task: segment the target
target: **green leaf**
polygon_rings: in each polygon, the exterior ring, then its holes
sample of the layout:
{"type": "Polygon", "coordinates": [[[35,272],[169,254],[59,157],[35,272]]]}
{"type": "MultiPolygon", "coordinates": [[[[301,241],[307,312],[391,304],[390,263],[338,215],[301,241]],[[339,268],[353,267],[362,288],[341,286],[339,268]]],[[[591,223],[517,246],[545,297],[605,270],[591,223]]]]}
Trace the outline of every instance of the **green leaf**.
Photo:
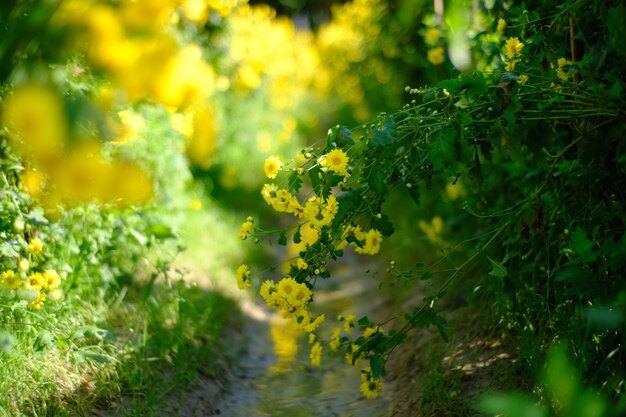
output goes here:
{"type": "Polygon", "coordinates": [[[10,333],[5,331],[0,331],[0,352],[10,353],[12,351],[14,344],[15,346],[16,341],[15,337],[10,333]]]}
{"type": "Polygon", "coordinates": [[[322,194],[321,193],[321,188],[320,171],[321,173],[319,166],[315,166],[309,170],[309,175],[314,192],[318,195],[322,194]]]}
{"type": "Polygon", "coordinates": [[[162,239],[175,238],[176,236],[171,227],[165,224],[159,223],[154,223],[156,224],[151,224],[147,227],[146,232],[149,235],[157,238],[158,239],[162,239]]]}
{"type": "Polygon", "coordinates": [[[347,127],[338,125],[330,129],[329,129],[327,137],[327,149],[333,149],[335,146],[339,148],[343,148],[351,146],[355,144],[355,143],[352,137],[352,132],[347,127]]]}
{"type": "Polygon", "coordinates": [[[99,353],[85,349],[81,349],[73,353],[78,359],[83,360],[89,360],[100,363],[110,363],[111,359],[107,356],[105,356],[99,353]]]}
{"type": "Polygon", "coordinates": [[[586,232],[578,225],[572,234],[570,243],[571,249],[579,258],[582,263],[594,262],[597,258],[597,254],[593,252],[594,243],[588,239],[586,232]]]}
{"type": "Polygon", "coordinates": [[[386,376],[385,367],[385,360],[381,355],[377,354],[369,357],[370,362],[370,366],[373,378],[377,379],[382,378],[386,376]]]}
{"type": "Polygon", "coordinates": [[[545,407],[536,403],[534,399],[527,395],[519,393],[506,393],[504,394],[496,394],[486,395],[481,398],[478,404],[478,408],[484,413],[491,415],[501,415],[509,417],[547,417],[548,413],[545,407]]]}
{"type": "Polygon", "coordinates": [[[301,240],[301,235],[300,226],[299,226],[293,237],[293,242],[297,244],[301,243],[302,239],[301,240]]]}
{"type": "Polygon", "coordinates": [[[395,124],[393,120],[392,116],[388,116],[385,121],[374,129],[368,142],[373,146],[378,147],[388,146],[394,144],[395,137],[396,133],[395,124]]]}
{"type": "Polygon", "coordinates": [[[387,189],[385,183],[385,176],[384,167],[379,165],[373,165],[370,170],[368,177],[368,184],[371,189],[375,192],[379,194],[384,194],[387,189]]]}
{"type": "Polygon", "coordinates": [[[282,246],[286,246],[287,242],[287,239],[285,231],[281,231],[278,240],[278,244],[282,246]]]}
{"type": "Polygon", "coordinates": [[[300,189],[303,183],[302,176],[300,175],[296,172],[292,172],[288,178],[288,190],[292,193],[297,193],[300,189]]]}
{"type": "Polygon", "coordinates": [[[381,213],[381,218],[374,216],[372,219],[372,226],[376,229],[380,231],[383,236],[391,236],[394,232],[394,227],[387,215],[381,213]]]}
{"type": "Polygon", "coordinates": [[[491,264],[493,268],[488,274],[489,275],[494,276],[498,278],[504,278],[506,277],[508,273],[507,269],[502,263],[498,262],[491,258],[492,257],[487,256],[487,258],[491,264]]]}
{"type": "Polygon", "coordinates": [[[420,196],[420,190],[418,185],[412,183],[411,187],[406,187],[406,189],[409,194],[409,195],[418,207],[421,207],[420,196]]]}
{"type": "Polygon", "coordinates": [[[43,330],[37,334],[36,338],[33,343],[33,347],[35,351],[41,351],[49,348],[55,343],[56,339],[55,335],[49,331],[43,330]]]}
{"type": "Polygon", "coordinates": [[[626,7],[620,4],[620,6],[608,9],[606,19],[606,27],[608,31],[608,43],[613,49],[617,53],[622,56],[626,56],[626,51],[623,45],[623,41],[626,37],[626,27],[623,25],[626,20],[626,7]]]}
{"type": "Polygon", "coordinates": [[[362,327],[371,327],[373,323],[372,323],[366,315],[358,320],[357,324],[362,327]]]}
{"type": "Polygon", "coordinates": [[[451,128],[447,128],[440,131],[440,134],[436,136],[432,143],[429,158],[435,169],[439,170],[444,168],[457,160],[458,156],[459,145],[457,129],[451,128]]]}
{"type": "MultiPolygon", "coordinates": [[[[14,244],[13,242],[2,242],[4,243],[0,243],[0,254],[3,257],[7,258],[18,259],[20,256],[19,252],[15,249],[14,244]]],[[[17,244],[17,242],[14,243],[17,244]]]]}

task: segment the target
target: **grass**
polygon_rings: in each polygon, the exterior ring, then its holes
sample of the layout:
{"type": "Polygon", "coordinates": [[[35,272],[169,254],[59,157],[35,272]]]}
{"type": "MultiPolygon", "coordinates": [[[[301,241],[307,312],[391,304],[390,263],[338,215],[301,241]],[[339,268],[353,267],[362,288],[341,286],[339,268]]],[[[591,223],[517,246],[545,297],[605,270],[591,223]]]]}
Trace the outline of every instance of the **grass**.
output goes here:
{"type": "MultiPolygon", "coordinates": [[[[2,325],[11,335],[10,348],[0,352],[0,417],[101,415],[114,416],[139,416],[154,415],[198,378],[219,378],[220,371],[231,362],[229,329],[238,326],[240,317],[234,297],[217,290],[234,284],[234,270],[243,250],[236,238],[238,220],[211,206],[186,213],[181,242],[189,249],[173,265],[146,259],[144,272],[134,277],[117,277],[117,284],[102,297],[98,288],[88,291],[81,287],[81,298],[69,289],[62,303],[48,303],[39,311],[21,309],[11,312],[8,306],[2,306],[2,325]]],[[[162,247],[163,251],[175,251],[172,247],[162,247]]]]}

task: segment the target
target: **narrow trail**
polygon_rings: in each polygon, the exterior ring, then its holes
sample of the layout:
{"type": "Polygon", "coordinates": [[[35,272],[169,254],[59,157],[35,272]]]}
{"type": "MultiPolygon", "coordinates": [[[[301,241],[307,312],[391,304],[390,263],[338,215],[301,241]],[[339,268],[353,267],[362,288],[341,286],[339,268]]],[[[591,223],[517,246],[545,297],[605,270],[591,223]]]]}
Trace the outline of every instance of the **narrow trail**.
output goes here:
{"type": "MultiPolygon", "coordinates": [[[[244,354],[234,376],[214,407],[212,416],[243,417],[271,416],[278,417],[378,417],[385,416],[389,405],[383,396],[375,399],[366,399],[359,392],[361,367],[348,366],[340,353],[328,353],[328,346],[324,348],[321,367],[311,367],[309,359],[309,345],[305,337],[297,335],[290,325],[258,306],[243,306],[247,316],[244,333],[247,340],[244,354]]],[[[359,317],[372,314],[375,308],[373,292],[377,291],[378,281],[362,273],[365,268],[373,269],[373,265],[358,264],[367,260],[362,257],[348,256],[332,266],[332,277],[316,287],[315,314],[324,313],[329,321],[339,315],[355,314],[359,317]]]]}

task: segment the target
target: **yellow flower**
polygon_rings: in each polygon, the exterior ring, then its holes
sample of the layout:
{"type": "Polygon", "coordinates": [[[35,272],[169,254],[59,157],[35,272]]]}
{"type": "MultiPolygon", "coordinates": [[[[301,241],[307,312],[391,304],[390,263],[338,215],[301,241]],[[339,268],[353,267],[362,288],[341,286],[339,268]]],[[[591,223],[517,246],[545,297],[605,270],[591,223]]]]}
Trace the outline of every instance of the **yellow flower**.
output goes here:
{"type": "Polygon", "coordinates": [[[496,30],[499,32],[503,32],[507,25],[506,21],[502,18],[501,17],[498,21],[496,30]]]}
{"type": "Polygon", "coordinates": [[[328,170],[340,175],[346,176],[348,174],[347,170],[349,159],[347,155],[343,150],[339,149],[334,149],[324,156],[320,158],[320,165],[328,168],[328,170]]]}
{"type": "Polygon", "coordinates": [[[67,121],[64,111],[64,105],[61,96],[55,91],[45,86],[34,84],[29,84],[15,89],[14,93],[6,98],[4,108],[1,115],[0,123],[8,128],[9,136],[13,141],[18,151],[38,161],[47,161],[51,155],[58,155],[61,151],[67,137],[67,121]]]}
{"type": "Polygon", "coordinates": [[[364,338],[368,338],[376,334],[380,331],[380,326],[376,326],[374,327],[369,327],[364,330],[363,335],[364,338]]]}
{"type": "Polygon", "coordinates": [[[236,275],[237,283],[239,290],[243,290],[250,286],[250,270],[248,266],[244,264],[242,264],[237,268],[236,275]]]}
{"type": "Polygon", "coordinates": [[[570,78],[570,74],[569,76],[568,71],[563,69],[564,67],[572,64],[572,62],[564,58],[559,58],[557,61],[558,68],[557,69],[557,75],[561,80],[568,81],[570,78]]]}
{"type": "Polygon", "coordinates": [[[264,299],[267,302],[273,298],[276,293],[276,283],[271,280],[267,280],[262,283],[262,284],[260,288],[260,294],[264,299]]]}
{"type": "Polygon", "coordinates": [[[242,225],[240,230],[238,234],[238,238],[241,240],[245,240],[248,236],[253,226],[253,221],[251,220],[246,220],[242,225]]]}
{"type": "Polygon", "coordinates": [[[523,74],[521,75],[520,75],[518,80],[516,81],[520,84],[524,84],[529,78],[527,75],[523,74]]]}
{"type": "Polygon", "coordinates": [[[312,347],[310,353],[310,358],[312,366],[316,367],[320,366],[321,360],[322,347],[320,343],[316,342],[312,347]]]}
{"type": "Polygon", "coordinates": [[[514,59],[507,61],[505,64],[505,69],[507,72],[511,72],[515,70],[516,65],[522,61],[519,59],[514,59]]]}
{"type": "Polygon", "coordinates": [[[36,255],[40,253],[42,251],[43,247],[43,242],[38,238],[34,238],[29,242],[28,246],[28,250],[31,254],[36,255]]]}
{"type": "Polygon", "coordinates": [[[445,55],[445,51],[443,47],[437,47],[432,49],[428,50],[427,54],[427,58],[429,62],[430,62],[434,65],[438,65],[446,61],[445,55]]]}
{"type": "Polygon", "coordinates": [[[343,324],[344,330],[347,334],[351,334],[353,329],[355,326],[356,316],[354,315],[348,315],[345,319],[343,324]]]}
{"type": "Polygon", "coordinates": [[[308,268],[308,264],[301,258],[298,258],[297,261],[297,268],[303,270],[308,268]]]}
{"type": "Polygon", "coordinates": [[[46,298],[46,294],[42,292],[40,292],[37,297],[34,301],[30,302],[29,307],[36,310],[39,310],[43,304],[46,298]]]}
{"type": "Polygon", "coordinates": [[[20,287],[21,283],[21,279],[20,275],[15,273],[16,272],[12,270],[4,271],[0,277],[0,282],[5,289],[10,290],[14,290],[20,287]]]}
{"type": "Polygon", "coordinates": [[[362,382],[360,386],[360,390],[363,395],[367,398],[371,399],[376,398],[379,394],[382,388],[382,381],[379,379],[373,379],[373,378],[366,381],[362,382]]]}
{"type": "Polygon", "coordinates": [[[264,184],[264,185],[261,191],[261,194],[264,199],[268,205],[273,205],[274,202],[278,196],[278,187],[274,184],[264,184]]]}
{"type": "Polygon", "coordinates": [[[509,59],[513,58],[520,55],[522,50],[524,46],[517,37],[513,37],[506,40],[505,46],[505,56],[509,59]]]}
{"type": "Polygon", "coordinates": [[[341,330],[342,329],[338,328],[333,329],[333,330],[329,344],[331,351],[335,351],[339,348],[340,344],[340,336],[341,330]]]}
{"type": "Polygon", "coordinates": [[[440,30],[436,27],[431,27],[426,30],[424,38],[426,43],[431,45],[437,43],[440,37],[440,30]]]}
{"type": "Polygon", "coordinates": [[[366,254],[373,255],[378,254],[382,240],[382,233],[375,229],[370,229],[365,235],[365,242],[362,248],[356,247],[355,252],[362,254],[366,254]]]}
{"type": "Polygon", "coordinates": [[[34,272],[36,273],[33,273],[28,277],[24,283],[24,288],[28,290],[37,291],[41,290],[45,282],[44,276],[40,273],[38,272],[34,272]]]}
{"type": "Polygon", "coordinates": [[[188,158],[193,164],[205,169],[210,167],[215,153],[217,149],[220,127],[218,118],[210,104],[204,103],[194,108],[190,116],[184,115],[178,126],[183,132],[188,133],[185,152],[188,158]],[[187,127],[185,123],[189,124],[187,127]]]}
{"type": "Polygon", "coordinates": [[[267,158],[264,164],[264,172],[267,177],[271,179],[275,179],[283,164],[277,156],[271,156],[267,158]]]}
{"type": "Polygon", "coordinates": [[[46,270],[43,275],[43,288],[47,290],[54,290],[59,287],[61,280],[60,275],[54,270],[46,270]]]}

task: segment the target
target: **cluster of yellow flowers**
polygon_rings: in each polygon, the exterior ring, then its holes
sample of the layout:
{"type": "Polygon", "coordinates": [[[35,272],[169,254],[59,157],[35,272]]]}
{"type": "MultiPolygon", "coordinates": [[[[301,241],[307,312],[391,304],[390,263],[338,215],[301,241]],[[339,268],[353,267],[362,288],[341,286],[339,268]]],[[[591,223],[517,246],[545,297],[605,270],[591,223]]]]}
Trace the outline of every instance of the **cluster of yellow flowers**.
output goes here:
{"type": "Polygon", "coordinates": [[[137,164],[124,160],[108,160],[102,154],[102,142],[95,138],[83,138],[78,145],[71,145],[69,122],[64,110],[64,102],[59,92],[49,86],[31,83],[17,87],[5,100],[2,113],[1,123],[5,126],[14,147],[23,158],[26,166],[22,179],[23,186],[30,195],[40,199],[44,207],[53,210],[60,204],[72,205],[83,202],[95,201],[125,205],[141,204],[152,196],[152,182],[137,164]]]}
{"type": "MultiPolygon", "coordinates": [[[[505,70],[510,72],[515,71],[516,66],[521,62],[521,52],[524,47],[524,43],[523,43],[516,37],[509,37],[505,43],[505,48],[504,52],[505,58],[505,70]]],[[[528,79],[528,76],[525,74],[521,74],[517,82],[521,84],[525,83],[528,79]]]]}
{"type": "MultiPolygon", "coordinates": [[[[58,272],[53,269],[46,269],[41,272],[37,271],[31,271],[31,264],[26,257],[20,257],[16,264],[16,268],[3,271],[0,275],[0,288],[8,292],[9,297],[15,297],[26,302],[30,308],[39,310],[47,299],[57,301],[61,299],[63,294],[59,287],[61,283],[61,278],[58,272]]],[[[44,245],[40,238],[34,238],[27,244],[27,250],[30,256],[37,258],[42,252],[44,245]]]]}

